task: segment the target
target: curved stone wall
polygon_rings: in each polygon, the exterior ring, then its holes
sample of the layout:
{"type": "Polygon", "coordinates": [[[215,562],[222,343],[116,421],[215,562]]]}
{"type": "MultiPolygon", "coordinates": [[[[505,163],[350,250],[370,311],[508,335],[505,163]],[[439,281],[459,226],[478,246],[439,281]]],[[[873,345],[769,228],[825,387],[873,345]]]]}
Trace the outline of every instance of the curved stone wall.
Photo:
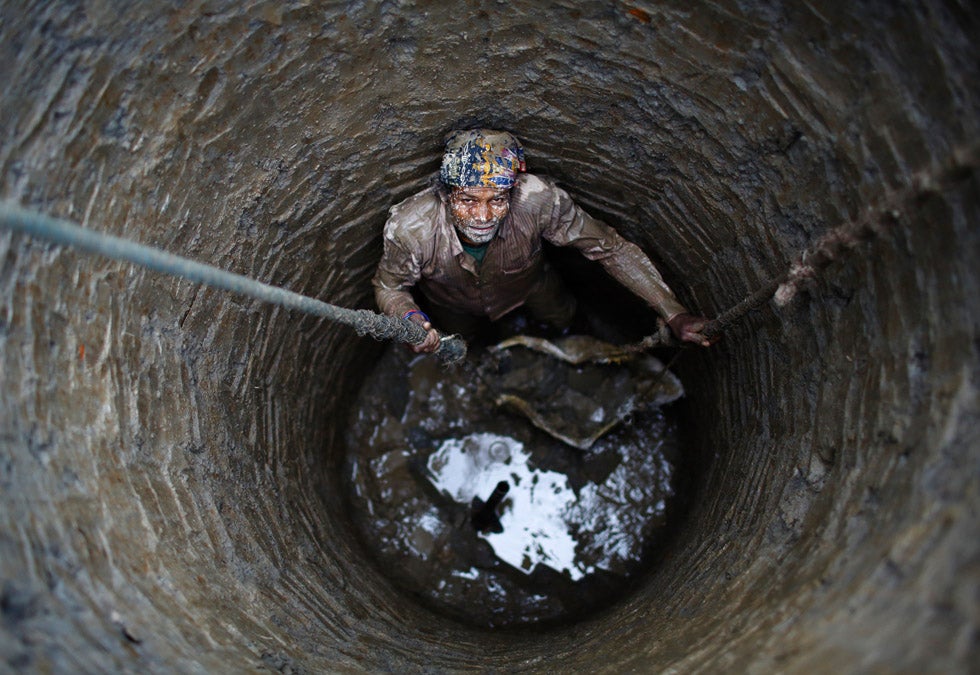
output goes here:
{"type": "MultiPolygon", "coordinates": [[[[859,248],[786,309],[765,308],[740,323],[716,349],[680,360],[692,461],[700,470],[689,516],[661,563],[626,602],[573,626],[541,632],[481,632],[433,615],[396,592],[366,563],[348,528],[338,479],[340,422],[377,346],[344,328],[0,231],[0,576],[0,654],[14,670],[194,672],[496,669],[556,671],[965,671],[977,661],[978,449],[978,194],[976,173],[966,172],[951,188],[908,202],[885,235],[859,248]]],[[[476,123],[512,129],[526,141],[531,170],[556,176],[583,205],[648,250],[683,300],[710,316],[788,267],[802,248],[975,141],[978,130],[978,13],[965,2],[683,3],[476,2],[469,5],[386,0],[337,4],[200,2],[160,9],[153,3],[4,3],[0,25],[0,197],[345,306],[371,306],[370,280],[387,207],[417,190],[438,167],[442,135],[451,127],[476,123]]]]}

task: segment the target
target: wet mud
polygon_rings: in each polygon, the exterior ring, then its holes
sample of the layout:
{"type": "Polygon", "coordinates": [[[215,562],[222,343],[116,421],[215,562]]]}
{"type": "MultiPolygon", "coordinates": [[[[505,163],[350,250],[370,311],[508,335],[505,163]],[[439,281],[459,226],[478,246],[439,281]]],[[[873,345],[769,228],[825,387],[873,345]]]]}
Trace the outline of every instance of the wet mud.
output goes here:
{"type": "Polygon", "coordinates": [[[661,536],[674,491],[674,471],[679,449],[674,416],[665,405],[682,394],[673,376],[665,372],[653,384],[641,364],[569,366],[555,358],[519,347],[500,354],[478,349],[459,367],[444,369],[433,357],[414,356],[402,346],[387,348],[361,389],[346,436],[349,486],[353,517],[360,539],[371,552],[377,566],[399,586],[453,617],[479,626],[498,627],[582,619],[621,596],[644,569],[661,536]],[[579,426],[577,418],[597,415],[596,401],[616,402],[635,386],[648,396],[630,409],[630,416],[583,451],[538,428],[525,416],[511,412],[500,401],[501,390],[531,402],[547,399],[551,413],[565,417],[564,424],[554,421],[555,430],[579,426]],[[501,482],[507,491],[492,519],[501,531],[478,531],[472,519],[501,482]]]}

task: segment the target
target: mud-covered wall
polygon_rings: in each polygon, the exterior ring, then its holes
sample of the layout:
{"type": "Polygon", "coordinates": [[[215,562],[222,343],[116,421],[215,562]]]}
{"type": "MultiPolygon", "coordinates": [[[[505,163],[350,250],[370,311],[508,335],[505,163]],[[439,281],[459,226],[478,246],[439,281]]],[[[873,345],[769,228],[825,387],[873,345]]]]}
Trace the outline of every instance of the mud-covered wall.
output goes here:
{"type": "MultiPolygon", "coordinates": [[[[520,634],[476,632],[429,613],[392,589],[363,558],[348,529],[338,479],[340,426],[375,346],[344,328],[0,231],[0,656],[17,671],[188,672],[490,669],[568,671],[965,671],[978,660],[978,251],[980,213],[975,172],[950,188],[909,203],[885,236],[863,246],[790,306],[753,313],[709,352],[682,358],[691,457],[701,471],[688,520],[661,564],[625,603],[569,628],[520,634]]],[[[342,305],[367,307],[386,209],[422,186],[438,165],[442,136],[451,126],[478,123],[509,128],[525,139],[531,169],[557,177],[583,205],[648,250],[685,303],[712,316],[785,268],[804,246],[975,141],[980,126],[976,8],[962,2],[474,3],[391,1],[346,3],[3,3],[0,21],[0,197],[342,305]]]]}

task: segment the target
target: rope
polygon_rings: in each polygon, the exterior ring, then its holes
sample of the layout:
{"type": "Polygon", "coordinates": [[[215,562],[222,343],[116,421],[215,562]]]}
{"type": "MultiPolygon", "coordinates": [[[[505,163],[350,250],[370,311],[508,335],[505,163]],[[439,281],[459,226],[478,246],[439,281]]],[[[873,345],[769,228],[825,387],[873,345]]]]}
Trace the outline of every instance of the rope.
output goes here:
{"type": "MultiPolygon", "coordinates": [[[[64,220],[29,211],[11,203],[0,201],[0,226],[58,244],[66,245],[209,286],[248,296],[256,299],[324,318],[353,327],[359,336],[369,335],[379,340],[392,340],[414,345],[421,344],[428,334],[422,327],[411,321],[379,314],[366,310],[354,310],[336,306],[243,276],[114,236],[99,233],[64,220]]],[[[443,363],[449,365],[461,362],[466,355],[466,343],[457,336],[443,336],[436,354],[443,363]]]]}
{"type": "MultiPolygon", "coordinates": [[[[804,285],[810,283],[826,268],[844,254],[860,245],[886,233],[889,228],[897,222],[901,214],[908,211],[927,197],[945,191],[974,172],[980,164],[980,143],[969,147],[954,150],[943,164],[933,171],[916,172],[905,187],[888,195],[880,206],[868,209],[859,217],[832,228],[810,246],[791,264],[786,272],[765,282],[756,290],[706,324],[701,334],[710,339],[718,336],[750,312],[773,299],[779,308],[789,304],[804,285]]],[[[661,346],[678,346],[678,342],[664,324],[658,332],[623,348],[629,351],[640,351],[661,346]]]]}
{"type": "Polygon", "coordinates": [[[884,233],[897,222],[902,213],[931,195],[941,193],[973,172],[980,163],[980,144],[954,151],[943,165],[933,172],[921,171],[913,174],[908,184],[901,190],[890,194],[878,208],[868,210],[860,217],[830,230],[805,251],[791,266],[788,272],[782,277],[773,297],[778,307],[786,306],[795,296],[799,289],[847,251],[884,233]]]}
{"type": "MultiPolygon", "coordinates": [[[[314,315],[353,327],[359,336],[368,335],[380,340],[391,340],[417,345],[424,341],[427,333],[416,323],[364,310],[353,310],[335,306],[245,277],[120,238],[97,233],[64,220],[48,217],[0,200],[0,225],[9,229],[151,269],[314,315]]],[[[947,161],[936,170],[915,172],[904,189],[893,193],[878,208],[870,208],[861,216],[831,229],[800,255],[782,275],[770,279],[753,292],[706,324],[701,334],[709,338],[718,336],[750,312],[772,299],[780,308],[790,303],[804,284],[809,283],[841,255],[882,234],[897,221],[902,212],[931,194],[939,194],[975,171],[980,163],[980,144],[952,151],[947,161]]],[[[444,336],[436,353],[445,364],[461,363],[466,353],[466,343],[457,336],[444,336]]],[[[644,351],[652,348],[679,344],[663,323],[658,332],[622,349],[626,351],[644,351]]]]}

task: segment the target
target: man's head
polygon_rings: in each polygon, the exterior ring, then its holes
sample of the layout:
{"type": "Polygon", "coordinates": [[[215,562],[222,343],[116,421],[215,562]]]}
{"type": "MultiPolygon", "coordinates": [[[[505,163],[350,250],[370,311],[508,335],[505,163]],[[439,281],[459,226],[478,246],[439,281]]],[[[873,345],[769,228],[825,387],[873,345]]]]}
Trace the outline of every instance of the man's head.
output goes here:
{"type": "Polygon", "coordinates": [[[452,132],[447,138],[441,169],[441,178],[443,183],[450,188],[461,187],[482,187],[509,188],[513,187],[518,173],[525,170],[524,151],[518,139],[508,132],[485,129],[473,129],[452,132]]]}
{"type": "Polygon", "coordinates": [[[450,191],[449,202],[451,218],[464,243],[482,245],[493,239],[509,210],[510,190],[516,182],[517,174],[525,169],[523,148],[518,140],[509,132],[484,129],[454,131],[447,139],[440,176],[443,183],[450,191]]]}

